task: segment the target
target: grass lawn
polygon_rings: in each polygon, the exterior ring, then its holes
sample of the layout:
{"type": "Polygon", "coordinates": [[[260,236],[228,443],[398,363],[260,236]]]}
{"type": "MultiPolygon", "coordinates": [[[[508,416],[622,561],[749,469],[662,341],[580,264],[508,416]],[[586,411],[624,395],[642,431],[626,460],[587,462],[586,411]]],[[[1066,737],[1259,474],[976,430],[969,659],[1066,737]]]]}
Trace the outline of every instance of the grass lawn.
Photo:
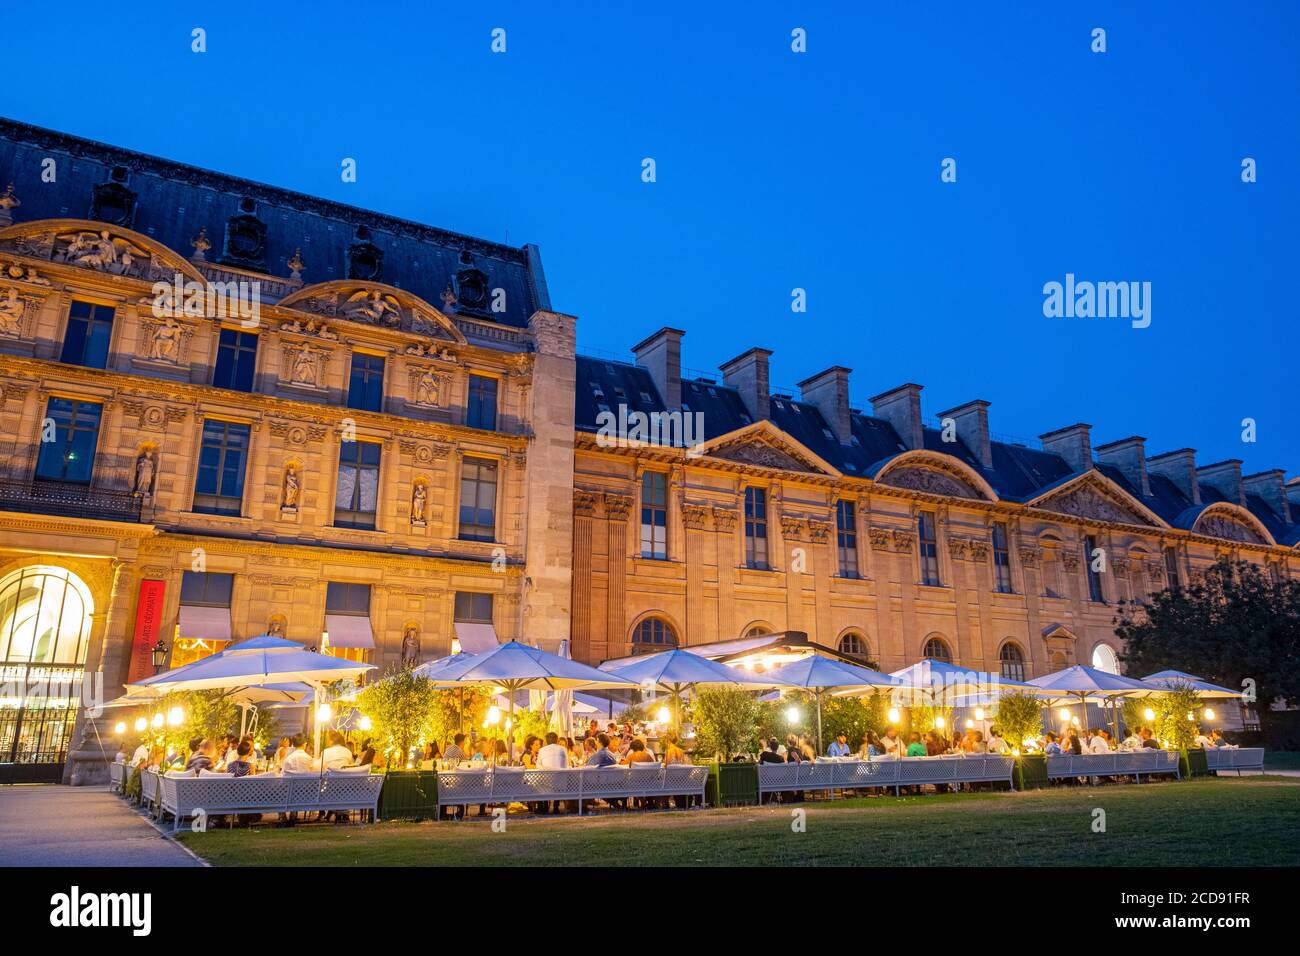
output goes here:
{"type": "Polygon", "coordinates": [[[792,806],[638,813],[609,813],[583,818],[510,817],[505,834],[492,832],[487,821],[241,829],[182,834],[184,844],[217,866],[491,865],[971,865],[1131,866],[1300,865],[1300,779],[1258,776],[1008,793],[1004,792],[807,802],[806,833],[792,833],[792,806]],[[1106,810],[1106,833],[1092,833],[1094,807],[1106,810]]]}

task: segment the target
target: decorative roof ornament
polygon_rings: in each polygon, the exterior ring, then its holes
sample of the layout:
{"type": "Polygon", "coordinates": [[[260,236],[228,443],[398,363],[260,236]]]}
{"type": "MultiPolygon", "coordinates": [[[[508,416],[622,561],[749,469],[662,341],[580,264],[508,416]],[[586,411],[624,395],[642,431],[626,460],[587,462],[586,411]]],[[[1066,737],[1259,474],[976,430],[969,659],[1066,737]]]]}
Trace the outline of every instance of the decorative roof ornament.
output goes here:
{"type": "Polygon", "coordinates": [[[9,225],[13,222],[11,211],[21,205],[21,202],[15,194],[13,182],[9,182],[6,191],[0,195],[0,225],[9,225]]]}
{"type": "Polygon", "coordinates": [[[206,252],[213,246],[207,235],[206,227],[202,227],[197,235],[191,239],[191,244],[195,251],[192,259],[196,261],[205,261],[206,257],[206,252]]]}
{"type": "Polygon", "coordinates": [[[298,281],[302,281],[302,272],[305,268],[306,264],[302,256],[301,249],[299,246],[292,257],[287,261],[287,265],[291,272],[290,279],[298,281]]]}
{"type": "Polygon", "coordinates": [[[457,296],[453,290],[451,282],[449,282],[441,295],[441,300],[446,310],[451,311],[455,306],[457,302],[457,296]]]}

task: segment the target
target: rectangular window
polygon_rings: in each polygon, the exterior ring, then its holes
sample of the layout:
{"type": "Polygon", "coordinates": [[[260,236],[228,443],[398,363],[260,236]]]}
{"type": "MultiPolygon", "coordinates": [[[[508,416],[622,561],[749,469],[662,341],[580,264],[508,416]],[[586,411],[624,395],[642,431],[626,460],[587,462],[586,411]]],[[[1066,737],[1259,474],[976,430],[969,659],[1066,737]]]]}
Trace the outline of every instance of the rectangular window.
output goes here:
{"type": "Polygon", "coordinates": [[[857,555],[856,510],[852,501],[838,500],[836,511],[838,563],[840,577],[855,578],[859,577],[857,555]]]}
{"type": "Polygon", "coordinates": [[[384,370],[385,362],[383,357],[357,352],[352,355],[350,378],[346,407],[377,412],[382,410],[384,370]]]}
{"type": "Polygon", "coordinates": [[[468,385],[468,400],[466,414],[466,423],[468,427],[486,430],[496,430],[498,384],[496,379],[488,376],[470,375],[468,385]]]}
{"type": "Polygon", "coordinates": [[[258,335],[233,329],[221,328],[219,336],[219,348],[212,383],[216,387],[247,392],[252,392],[258,342],[258,335]]]}
{"type": "Polygon", "coordinates": [[[497,465],[494,461],[466,457],[462,463],[461,476],[459,516],[459,537],[464,540],[495,541],[495,511],[497,480],[497,465]]]}
{"type": "Polygon", "coordinates": [[[1100,574],[1094,567],[1094,553],[1097,549],[1095,536],[1087,535],[1084,540],[1084,558],[1090,601],[1097,603],[1105,603],[1100,574]]]}
{"type": "Polygon", "coordinates": [[[657,472],[645,472],[642,481],[641,522],[641,553],[644,558],[667,559],[666,538],[666,501],[667,475],[657,472]]]}
{"type": "Polygon", "coordinates": [[[378,491],[381,447],[377,442],[349,441],[340,444],[335,509],[334,526],[344,528],[371,529],[376,528],[377,495],[378,491]]]}
{"type": "Polygon", "coordinates": [[[1007,525],[1002,522],[995,522],[992,527],[992,540],[993,560],[995,579],[995,590],[1002,593],[1012,593],[1012,587],[1007,525]]]}
{"type": "Polygon", "coordinates": [[[371,587],[367,584],[340,582],[327,582],[327,593],[326,613],[368,617],[370,613],[371,587]]]}
{"type": "Polygon", "coordinates": [[[98,434],[103,408],[99,404],[63,398],[50,397],[47,407],[47,416],[55,425],[53,441],[41,442],[35,478],[89,485],[92,475],[98,434]]]}
{"type": "Polygon", "coordinates": [[[101,369],[106,367],[115,311],[114,307],[72,300],[60,360],[66,363],[101,369]]]}
{"type": "Polygon", "coordinates": [[[463,623],[470,623],[493,624],[493,595],[489,593],[469,592],[456,592],[454,608],[454,622],[463,623]]]}
{"type": "Polygon", "coordinates": [[[1164,550],[1164,558],[1169,588],[1179,587],[1180,583],[1177,552],[1175,547],[1166,547],[1164,550]]]}
{"type": "Polygon", "coordinates": [[[930,586],[940,586],[939,562],[934,514],[923,510],[918,516],[918,548],[920,567],[921,583],[930,586]]]}
{"type": "Polygon", "coordinates": [[[229,608],[231,603],[233,584],[233,574],[227,573],[185,571],[183,575],[181,588],[180,601],[181,605],[229,608]]]}
{"type": "Polygon", "coordinates": [[[745,525],[746,563],[749,568],[768,569],[767,515],[766,510],[766,492],[763,488],[750,487],[745,490],[745,525]]]}
{"type": "Polygon", "coordinates": [[[193,510],[197,512],[230,515],[241,515],[244,478],[249,446],[250,426],[246,424],[206,419],[203,423],[193,510]]]}

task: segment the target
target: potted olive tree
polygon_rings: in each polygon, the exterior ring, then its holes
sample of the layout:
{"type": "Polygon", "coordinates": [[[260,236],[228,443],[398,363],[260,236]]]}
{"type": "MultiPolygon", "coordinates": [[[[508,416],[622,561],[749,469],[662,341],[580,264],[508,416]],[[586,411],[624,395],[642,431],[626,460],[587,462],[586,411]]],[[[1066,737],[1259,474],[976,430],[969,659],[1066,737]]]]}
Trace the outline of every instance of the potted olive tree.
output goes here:
{"type": "Polygon", "coordinates": [[[706,802],[713,806],[758,804],[757,766],[751,757],[756,748],[758,723],[760,715],[758,703],[751,692],[738,689],[703,689],[697,692],[692,708],[696,733],[696,757],[712,757],[710,777],[706,789],[706,802]]]}
{"type": "Polygon", "coordinates": [[[1023,790],[1043,788],[1047,785],[1047,765],[1045,753],[1025,753],[1025,741],[1040,735],[1042,728],[1042,701],[1036,696],[1026,693],[1011,693],[1000,697],[995,718],[997,728],[1015,756],[1015,777],[1017,789],[1023,790]]]}

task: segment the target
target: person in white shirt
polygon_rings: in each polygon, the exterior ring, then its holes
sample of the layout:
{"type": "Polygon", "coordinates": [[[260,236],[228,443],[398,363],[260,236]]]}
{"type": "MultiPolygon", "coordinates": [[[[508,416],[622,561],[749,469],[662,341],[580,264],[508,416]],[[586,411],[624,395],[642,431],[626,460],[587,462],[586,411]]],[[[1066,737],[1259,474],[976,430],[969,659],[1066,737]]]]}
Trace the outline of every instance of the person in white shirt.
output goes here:
{"type": "Polygon", "coordinates": [[[1194,742],[1194,746],[1206,749],[1214,748],[1216,745],[1210,737],[1206,736],[1203,731],[1198,729],[1194,742]]]}
{"type": "Polygon", "coordinates": [[[332,770],[349,766],[353,763],[354,757],[351,751],[346,745],[345,739],[339,731],[331,731],[328,737],[329,746],[323,751],[322,758],[323,765],[325,770],[332,770]]]}
{"type": "Polygon", "coordinates": [[[559,769],[568,767],[568,753],[565,747],[558,743],[558,735],[554,732],[548,732],[545,738],[546,744],[537,751],[536,766],[540,769],[559,769]]]}
{"type": "Polygon", "coordinates": [[[136,767],[142,766],[148,761],[149,755],[149,748],[143,741],[135,750],[130,761],[131,766],[136,767]]]}
{"type": "Polygon", "coordinates": [[[888,726],[881,740],[886,755],[899,756],[902,751],[901,743],[893,726],[888,726]]]}
{"type": "Polygon", "coordinates": [[[284,759],[281,767],[282,773],[307,773],[314,772],[317,768],[309,753],[305,750],[306,738],[301,734],[296,734],[291,739],[291,749],[284,759]]]}
{"type": "Polygon", "coordinates": [[[1139,750],[1142,749],[1142,740],[1136,733],[1132,732],[1122,742],[1120,749],[1127,751],[1139,750]]]}
{"type": "Polygon", "coordinates": [[[1093,731],[1092,735],[1088,742],[1088,748],[1087,752],[1091,754],[1108,754],[1110,751],[1109,736],[1106,731],[1099,729],[1093,731]]]}
{"type": "Polygon", "coordinates": [[[1007,752],[1008,748],[1006,743],[1002,737],[998,728],[994,727],[990,729],[990,736],[987,745],[987,753],[1004,754],[1007,752]]]}

